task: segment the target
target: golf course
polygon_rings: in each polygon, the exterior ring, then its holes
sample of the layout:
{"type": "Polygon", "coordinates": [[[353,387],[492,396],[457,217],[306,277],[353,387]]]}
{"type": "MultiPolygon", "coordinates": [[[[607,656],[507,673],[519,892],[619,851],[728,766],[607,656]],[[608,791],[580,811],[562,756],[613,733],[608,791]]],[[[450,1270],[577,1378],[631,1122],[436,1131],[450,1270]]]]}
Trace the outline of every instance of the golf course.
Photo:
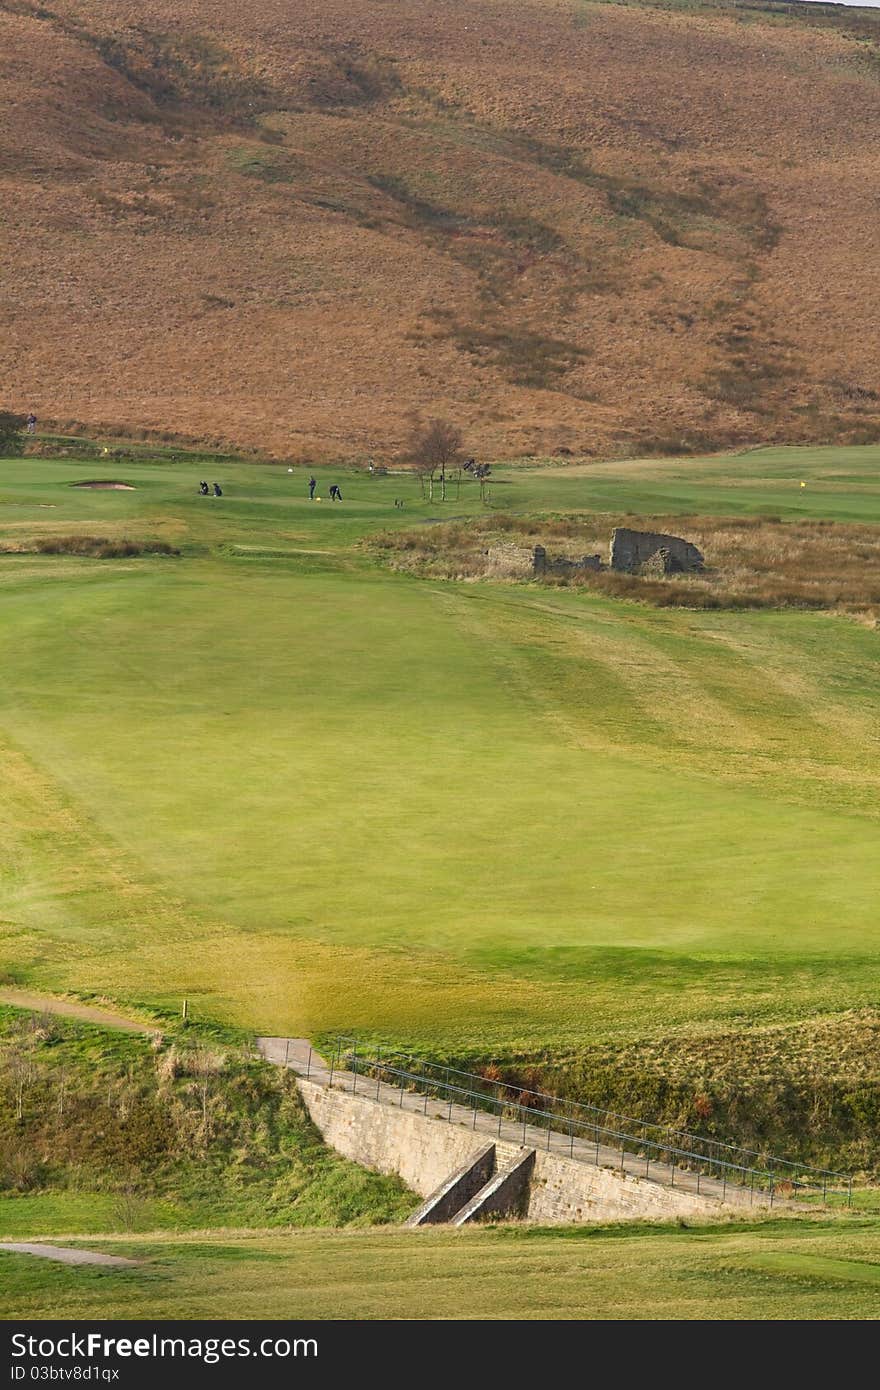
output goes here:
{"type": "Polygon", "coordinates": [[[0,582],[5,658],[0,669],[0,999],[7,1108],[2,1115],[0,1237],[53,1240],[135,1260],[125,1267],[72,1267],[4,1249],[2,1317],[796,1318],[871,1317],[877,1300],[874,1117],[878,1068],[878,644],[871,547],[880,516],[880,448],[782,448],[703,458],[593,462],[530,459],[494,467],[488,488],[461,474],[432,502],[416,472],[344,464],[331,471],[151,445],[51,438],[44,453],[0,463],[0,582]],[[307,1037],[326,1047],[337,1032],[495,1071],[566,1096],[857,1172],[854,1202],[707,1224],[437,1230],[418,1237],[398,1229],[417,1199],[396,1179],[358,1168],[320,1142],[289,1075],[254,1056],[254,1035],[307,1037]],[[638,589],[418,572],[424,558],[456,567],[450,545],[539,536],[576,555],[579,535],[606,536],[614,522],[699,536],[709,577],[638,589]],[[806,604],[736,586],[740,537],[743,575],[759,553],[770,576],[824,576],[806,604]],[[846,556],[847,578],[836,593],[827,556],[846,556]]]}
{"type": "Polygon", "coordinates": [[[763,449],[728,457],[573,464],[536,460],[495,468],[487,507],[467,479],[442,503],[429,504],[414,473],[318,468],[316,500],[308,501],[308,469],[136,447],[119,457],[77,459],[74,441],[66,458],[13,458],[0,464],[0,581],[5,653],[0,678],[2,897],[0,912],[0,981],[176,1013],[270,1034],[324,1037],[339,1031],[479,1058],[803,1019],[872,1004],[878,994],[877,634],[872,624],[825,611],[662,608],[572,587],[418,579],[380,562],[369,538],[450,518],[594,514],[717,516],[880,523],[880,448],[763,449]],[[55,538],[163,543],[169,554],[42,553],[55,538]],[[224,496],[199,496],[200,478],[219,479],[224,496]],[[125,483],[125,489],[76,486],[96,480],[125,483]]]}

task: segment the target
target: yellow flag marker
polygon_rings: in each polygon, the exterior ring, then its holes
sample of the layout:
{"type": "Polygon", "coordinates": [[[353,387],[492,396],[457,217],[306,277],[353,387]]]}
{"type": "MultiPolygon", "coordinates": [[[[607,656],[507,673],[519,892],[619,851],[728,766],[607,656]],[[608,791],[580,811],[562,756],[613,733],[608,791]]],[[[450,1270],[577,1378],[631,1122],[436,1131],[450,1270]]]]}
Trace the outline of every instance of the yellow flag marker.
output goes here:
{"type": "Polygon", "coordinates": [[[800,487],[804,489],[806,485],[805,481],[801,481],[800,483],[800,487]]]}

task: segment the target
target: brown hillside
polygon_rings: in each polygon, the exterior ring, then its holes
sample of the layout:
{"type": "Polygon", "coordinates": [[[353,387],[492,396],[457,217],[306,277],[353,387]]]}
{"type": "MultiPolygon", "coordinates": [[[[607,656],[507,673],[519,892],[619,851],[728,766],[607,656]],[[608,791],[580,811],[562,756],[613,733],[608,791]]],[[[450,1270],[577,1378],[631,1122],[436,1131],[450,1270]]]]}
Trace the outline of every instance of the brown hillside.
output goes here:
{"type": "Polygon", "coordinates": [[[880,320],[877,313],[877,191],[880,176],[880,16],[803,7],[667,9],[558,0],[191,0],[0,0],[0,220],[3,242],[1,406],[37,409],[43,420],[168,430],[295,455],[389,450],[404,436],[410,411],[447,413],[464,424],[473,450],[499,454],[702,447],[755,439],[880,438],[880,320]]]}

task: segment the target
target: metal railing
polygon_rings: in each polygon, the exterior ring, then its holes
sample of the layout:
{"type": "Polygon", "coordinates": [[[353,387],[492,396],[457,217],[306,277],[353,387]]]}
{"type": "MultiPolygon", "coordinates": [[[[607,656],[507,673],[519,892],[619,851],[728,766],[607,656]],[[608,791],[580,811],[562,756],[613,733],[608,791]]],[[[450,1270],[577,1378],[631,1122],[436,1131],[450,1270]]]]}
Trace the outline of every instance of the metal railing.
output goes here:
{"type": "Polygon", "coordinates": [[[395,1087],[402,1107],[406,1093],[424,1095],[423,1113],[427,1114],[429,1102],[441,1103],[451,1121],[455,1105],[470,1111],[474,1130],[481,1115],[497,1117],[497,1136],[501,1138],[505,1123],[524,1144],[529,1128],[546,1130],[546,1149],[552,1149],[554,1136],[561,1136],[556,1149],[603,1166],[613,1166],[666,1185],[729,1198],[728,1187],[749,1203],[808,1195],[826,1200],[830,1191],[845,1195],[848,1206],[852,1201],[852,1176],[809,1165],[567,1099],[385,1048],[360,1049],[356,1037],[337,1037],[330,1058],[330,1084],[343,1072],[350,1074],[355,1093],[361,1079],[375,1082],[377,1100],[383,1084],[395,1087]]]}

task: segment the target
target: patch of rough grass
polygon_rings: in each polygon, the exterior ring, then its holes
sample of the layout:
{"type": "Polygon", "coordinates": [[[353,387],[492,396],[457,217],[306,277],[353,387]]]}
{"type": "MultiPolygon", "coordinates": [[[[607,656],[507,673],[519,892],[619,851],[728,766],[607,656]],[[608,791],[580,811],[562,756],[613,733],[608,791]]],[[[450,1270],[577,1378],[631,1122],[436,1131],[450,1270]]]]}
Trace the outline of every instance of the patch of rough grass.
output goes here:
{"type": "Polygon", "coordinates": [[[784,1025],[727,1029],[706,1034],[681,1034],[627,1043],[479,1061],[461,1057],[444,1059],[481,1072],[487,1081],[508,1084],[521,1105],[535,1104],[535,1091],[595,1107],[606,1114],[602,1123],[614,1127],[614,1113],[693,1132],[765,1153],[775,1152],[806,1163],[852,1172],[874,1183],[880,1174],[875,1140],[880,1119],[880,1012],[864,1009],[784,1025]]]}
{"type": "Polygon", "coordinates": [[[51,535],[32,539],[19,545],[4,543],[0,550],[0,554],[35,554],[56,556],[65,555],[103,559],[114,558],[130,558],[148,555],[179,556],[181,551],[167,542],[156,540],[115,539],[91,535],[51,535]]]}
{"type": "Polygon", "coordinates": [[[874,624],[880,615],[880,527],[815,520],[784,522],[775,517],[725,518],[698,516],[641,516],[602,514],[533,519],[500,514],[380,536],[372,544],[394,567],[436,578],[485,578],[491,573],[486,551],[500,539],[527,547],[543,544],[550,555],[574,558],[598,552],[607,559],[610,536],[616,525],[680,535],[696,544],[706,558],[706,569],[698,574],[653,578],[610,571],[577,571],[569,576],[549,576],[541,582],[551,585],[584,587],[613,596],[644,601],[656,606],[707,609],[798,608],[844,612],[874,624]]]}

